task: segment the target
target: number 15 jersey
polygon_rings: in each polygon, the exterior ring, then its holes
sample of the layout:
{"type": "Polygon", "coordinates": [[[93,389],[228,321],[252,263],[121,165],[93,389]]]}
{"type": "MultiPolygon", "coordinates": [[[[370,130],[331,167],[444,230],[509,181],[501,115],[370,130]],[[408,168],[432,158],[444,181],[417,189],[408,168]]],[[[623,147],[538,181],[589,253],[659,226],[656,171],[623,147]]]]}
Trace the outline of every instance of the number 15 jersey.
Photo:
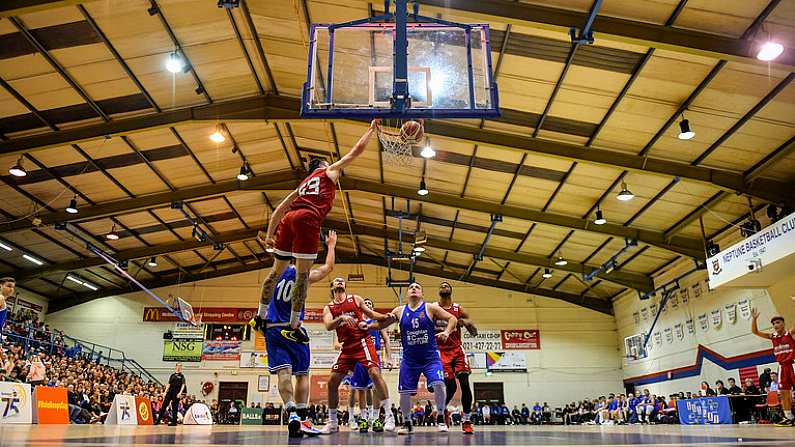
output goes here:
{"type": "MultiPolygon", "coordinates": [[[[292,309],[292,304],[290,300],[292,289],[294,287],[296,278],[296,269],[294,265],[289,265],[279,277],[269,304],[267,321],[269,325],[274,324],[284,324],[289,323],[292,309]]],[[[300,320],[303,321],[304,317],[304,310],[302,307],[301,311],[300,320]]]]}

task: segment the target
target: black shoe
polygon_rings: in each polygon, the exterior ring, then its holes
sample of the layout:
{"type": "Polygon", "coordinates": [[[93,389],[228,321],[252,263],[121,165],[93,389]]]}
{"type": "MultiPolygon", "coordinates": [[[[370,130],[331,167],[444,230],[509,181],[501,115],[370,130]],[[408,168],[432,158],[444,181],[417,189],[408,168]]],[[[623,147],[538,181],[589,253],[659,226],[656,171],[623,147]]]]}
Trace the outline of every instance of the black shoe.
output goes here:
{"type": "Polygon", "coordinates": [[[289,421],[288,426],[288,436],[291,438],[299,438],[303,437],[303,433],[301,429],[301,423],[299,419],[295,418],[289,421]]]}
{"type": "Polygon", "coordinates": [[[789,418],[785,417],[778,422],[774,424],[774,426],[779,427],[791,427],[795,426],[795,421],[789,419],[789,418]]]}
{"type": "Polygon", "coordinates": [[[175,423],[169,423],[168,426],[172,427],[176,427],[178,425],[175,423]]]}
{"type": "Polygon", "coordinates": [[[160,425],[160,421],[159,420],[155,420],[157,421],[154,421],[153,425],[160,425]]]}

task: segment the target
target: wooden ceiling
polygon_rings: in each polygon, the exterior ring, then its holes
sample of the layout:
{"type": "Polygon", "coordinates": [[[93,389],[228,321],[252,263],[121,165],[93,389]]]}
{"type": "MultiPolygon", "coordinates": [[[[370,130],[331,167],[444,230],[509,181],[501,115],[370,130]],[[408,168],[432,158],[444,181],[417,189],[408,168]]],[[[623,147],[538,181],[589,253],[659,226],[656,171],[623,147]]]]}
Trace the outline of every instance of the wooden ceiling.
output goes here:
{"type": "MultiPolygon", "coordinates": [[[[572,46],[566,28],[581,25],[593,1],[422,0],[422,13],[456,21],[489,23],[503,115],[495,120],[451,120],[425,123],[437,156],[428,162],[418,156],[410,167],[397,167],[384,163],[374,138],[363,157],[346,171],[338,201],[326,225],[341,232],[339,255],[344,262],[384,264],[384,244],[395,249],[399,222],[389,210],[409,211],[414,218],[403,230],[426,230],[429,246],[416,265],[422,273],[549,296],[611,314],[611,299],[629,290],[650,291],[655,277],[682,259],[704,258],[704,238],[729,241],[739,236],[736,226],[753,210],[765,225],[763,206],[795,206],[795,88],[791,84],[795,62],[795,3],[772,0],[605,1],[594,25],[597,40],[594,46],[572,46]],[[768,34],[786,46],[785,53],[772,65],[754,59],[755,49],[768,34]],[[618,257],[618,269],[585,282],[581,275],[599,267],[622,249],[628,236],[639,244],[618,257]],[[691,141],[677,140],[678,123],[684,113],[698,135],[691,141]],[[490,224],[490,214],[502,215],[480,261],[474,261],[490,224]],[[627,203],[615,199],[623,181],[636,196],[627,203]],[[423,174],[432,193],[422,198],[415,191],[423,174]],[[609,219],[606,226],[592,223],[597,208],[609,219]],[[570,262],[565,267],[553,265],[560,255],[570,262]],[[552,278],[542,278],[543,268],[552,268],[552,278]]],[[[19,286],[49,298],[51,310],[130,290],[128,282],[86,250],[86,240],[130,263],[128,270],[150,288],[267,267],[271,259],[253,237],[276,205],[299,180],[308,154],[340,155],[355,143],[367,124],[346,120],[312,121],[298,117],[300,90],[305,79],[309,23],[341,22],[379,13],[384,2],[357,0],[296,0],[249,2],[234,10],[218,9],[214,0],[110,0],[80,1],[10,0],[0,4],[0,205],[0,242],[13,249],[0,259],[0,270],[20,278],[19,286]],[[184,200],[187,209],[226,249],[219,251],[192,238],[190,223],[169,203],[184,200]],[[164,61],[175,49],[185,54],[187,71],[174,75],[164,69],[164,61]],[[22,179],[4,172],[20,158],[30,174],[22,179]],[[255,176],[245,183],[234,180],[242,163],[249,163],[255,176]],[[67,272],[99,287],[95,292],[66,279],[67,272]],[[212,143],[207,137],[219,126],[228,138],[223,144],[212,143]],[[62,210],[76,197],[81,213],[69,216],[62,210]],[[108,242],[103,236],[115,227],[122,238],[108,242]],[[23,254],[40,259],[43,266],[32,264],[23,254]],[[69,221],[66,230],[55,230],[54,224],[69,221]],[[157,255],[157,268],[145,263],[157,255]]]]}

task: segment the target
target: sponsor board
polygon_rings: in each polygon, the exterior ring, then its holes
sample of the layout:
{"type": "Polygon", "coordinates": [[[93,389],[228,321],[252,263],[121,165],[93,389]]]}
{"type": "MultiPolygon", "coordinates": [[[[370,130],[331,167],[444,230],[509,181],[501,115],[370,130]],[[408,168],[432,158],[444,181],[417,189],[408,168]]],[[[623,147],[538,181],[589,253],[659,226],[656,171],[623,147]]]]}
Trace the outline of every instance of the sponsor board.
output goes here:
{"type": "Polygon", "coordinates": [[[486,353],[486,363],[488,371],[501,372],[527,372],[527,361],[525,352],[508,351],[503,352],[490,352],[486,353]]]}
{"type": "Polygon", "coordinates": [[[149,399],[144,397],[135,397],[135,402],[138,424],[139,425],[153,425],[154,421],[154,417],[152,408],[151,403],[149,399]]]}
{"type": "Polygon", "coordinates": [[[196,338],[194,339],[175,339],[163,341],[163,361],[194,362],[199,362],[202,360],[203,346],[203,338],[196,338]]]}
{"type": "Polygon", "coordinates": [[[208,361],[239,361],[241,354],[240,350],[241,346],[241,342],[237,341],[209,341],[204,343],[204,346],[202,356],[202,360],[208,361]]]}
{"type": "Polygon", "coordinates": [[[67,389],[62,387],[51,387],[37,386],[35,390],[35,401],[36,411],[34,421],[39,424],[70,424],[69,415],[67,389]]]}
{"type": "Polygon", "coordinates": [[[263,425],[263,408],[253,408],[243,407],[241,411],[240,425],[263,425]]]}
{"type": "Polygon", "coordinates": [[[188,409],[183,420],[183,425],[213,425],[213,420],[209,407],[205,404],[201,403],[195,403],[188,408],[188,409]]]}
{"type": "Polygon", "coordinates": [[[31,393],[31,385],[13,382],[0,382],[0,424],[31,424],[33,412],[32,409],[33,405],[31,393]]]}
{"type": "Polygon", "coordinates": [[[241,352],[240,356],[239,365],[240,368],[268,368],[268,357],[266,353],[262,352],[241,352]]]}
{"type": "Polygon", "coordinates": [[[524,329],[520,329],[518,330],[501,330],[502,349],[511,350],[535,350],[540,349],[540,335],[538,330],[524,329]]]}
{"type": "Polygon", "coordinates": [[[116,394],[112,403],[110,411],[107,416],[105,421],[105,425],[137,425],[137,414],[135,398],[131,395],[126,395],[116,394]]]}

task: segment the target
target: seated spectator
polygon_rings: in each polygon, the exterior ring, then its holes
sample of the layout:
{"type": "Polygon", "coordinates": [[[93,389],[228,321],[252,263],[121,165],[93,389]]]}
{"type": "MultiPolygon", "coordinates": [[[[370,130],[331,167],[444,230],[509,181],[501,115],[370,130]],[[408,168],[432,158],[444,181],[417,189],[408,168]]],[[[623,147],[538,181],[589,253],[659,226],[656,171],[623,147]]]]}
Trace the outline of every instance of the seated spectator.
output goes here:
{"type": "Polygon", "coordinates": [[[730,377],[729,379],[728,377],[728,393],[731,395],[737,395],[742,394],[742,389],[736,385],[735,379],[730,377]]]}
{"type": "Polygon", "coordinates": [[[708,382],[702,380],[699,391],[699,395],[703,397],[716,396],[716,395],[715,391],[711,388],[710,387],[708,382]]]}
{"type": "Polygon", "coordinates": [[[530,416],[530,411],[526,404],[522,402],[521,415],[521,422],[524,426],[528,423],[530,416]]]}
{"type": "Polygon", "coordinates": [[[544,402],[543,406],[542,407],[542,422],[547,423],[551,422],[552,413],[551,409],[547,402],[544,402]]]}
{"type": "Polygon", "coordinates": [[[521,422],[521,413],[517,405],[514,405],[514,407],[511,413],[511,417],[513,425],[519,425],[521,422]]]}
{"type": "Polygon", "coordinates": [[[718,395],[725,395],[730,394],[728,390],[724,385],[723,381],[719,380],[718,379],[715,383],[716,387],[715,390],[715,394],[718,395]]]}
{"type": "Polygon", "coordinates": [[[653,414],[654,410],[655,402],[654,396],[650,394],[648,389],[644,389],[643,394],[640,399],[637,406],[639,417],[639,421],[642,423],[649,423],[653,422],[653,414]]]}
{"type": "Polygon", "coordinates": [[[481,406],[480,410],[481,410],[480,414],[482,417],[482,423],[485,425],[490,425],[491,423],[491,410],[489,404],[485,404],[481,406]]]}
{"type": "Polygon", "coordinates": [[[748,395],[757,395],[761,394],[759,388],[757,388],[754,384],[752,379],[751,378],[747,378],[745,382],[744,386],[742,390],[742,393],[748,395]]]}
{"type": "Polygon", "coordinates": [[[511,415],[510,410],[504,402],[500,408],[501,412],[500,424],[504,425],[510,425],[511,423],[511,415]]]}
{"type": "Polygon", "coordinates": [[[531,424],[538,425],[540,425],[542,420],[543,413],[542,412],[542,408],[539,403],[540,402],[536,402],[532,409],[532,411],[530,416],[530,420],[531,424]]]}

